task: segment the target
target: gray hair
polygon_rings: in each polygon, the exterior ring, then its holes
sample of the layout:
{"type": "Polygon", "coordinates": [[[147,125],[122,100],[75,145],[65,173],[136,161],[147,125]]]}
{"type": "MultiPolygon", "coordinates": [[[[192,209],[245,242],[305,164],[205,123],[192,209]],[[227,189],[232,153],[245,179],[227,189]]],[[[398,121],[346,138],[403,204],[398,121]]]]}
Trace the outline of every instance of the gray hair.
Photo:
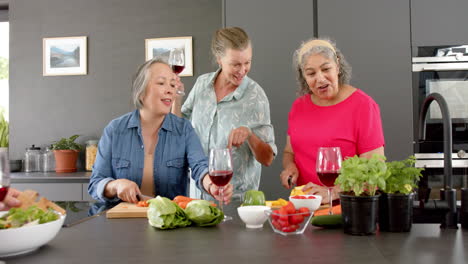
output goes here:
{"type": "Polygon", "coordinates": [[[141,99],[144,94],[145,96],[147,85],[151,76],[150,71],[151,66],[157,63],[161,63],[170,66],[167,62],[157,57],[147,61],[142,65],[139,68],[133,80],[132,95],[133,102],[136,108],[140,110],[143,106],[143,103],[141,99]]]}
{"type": "Polygon", "coordinates": [[[339,49],[336,48],[336,44],[330,40],[326,38],[315,38],[304,42],[301,45],[294,53],[293,58],[293,66],[296,73],[296,77],[299,87],[297,91],[298,95],[302,95],[311,93],[310,89],[303,75],[303,68],[307,59],[312,55],[319,54],[329,59],[331,59],[339,66],[338,81],[339,85],[349,84],[351,77],[352,68],[346,60],[344,56],[339,49]],[[300,52],[303,47],[313,40],[322,40],[330,43],[334,47],[335,51],[325,46],[313,46],[309,49],[304,52],[300,52]],[[300,53],[303,55],[299,58],[300,53]]]}
{"type": "Polygon", "coordinates": [[[211,46],[211,50],[215,60],[218,57],[223,57],[227,49],[242,50],[246,48],[251,44],[250,39],[247,34],[242,28],[236,27],[230,27],[226,28],[218,29],[213,35],[211,46]]]}

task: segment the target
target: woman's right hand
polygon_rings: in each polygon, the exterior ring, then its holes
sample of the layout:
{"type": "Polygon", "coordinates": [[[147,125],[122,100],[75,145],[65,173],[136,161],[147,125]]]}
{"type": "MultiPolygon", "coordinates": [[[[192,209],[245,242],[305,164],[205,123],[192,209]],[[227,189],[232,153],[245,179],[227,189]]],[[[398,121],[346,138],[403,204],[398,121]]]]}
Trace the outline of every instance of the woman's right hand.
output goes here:
{"type": "Polygon", "coordinates": [[[110,195],[113,197],[117,196],[117,197],[123,201],[132,203],[136,203],[138,202],[137,195],[141,194],[141,192],[137,184],[134,182],[127,179],[117,179],[119,180],[114,180],[110,182],[106,185],[106,190],[108,190],[110,195]]]}
{"type": "Polygon", "coordinates": [[[13,207],[18,207],[21,205],[21,201],[17,199],[21,192],[13,188],[9,188],[8,192],[6,196],[2,202],[0,202],[0,211],[8,210],[13,207]]]}
{"type": "Polygon", "coordinates": [[[291,164],[281,172],[280,177],[281,182],[282,186],[288,189],[292,188],[292,186],[296,185],[297,181],[297,179],[299,175],[297,167],[293,164],[291,164]]]}

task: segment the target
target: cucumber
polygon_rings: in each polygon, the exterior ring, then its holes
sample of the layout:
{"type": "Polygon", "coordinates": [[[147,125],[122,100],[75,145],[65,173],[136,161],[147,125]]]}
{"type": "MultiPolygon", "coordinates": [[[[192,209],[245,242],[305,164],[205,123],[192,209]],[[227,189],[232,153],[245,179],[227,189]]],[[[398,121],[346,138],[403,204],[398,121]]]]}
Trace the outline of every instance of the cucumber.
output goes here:
{"type": "Polygon", "coordinates": [[[342,216],[340,215],[319,215],[321,216],[316,216],[312,217],[311,224],[318,227],[329,228],[337,228],[341,226],[342,224],[342,216]]]}

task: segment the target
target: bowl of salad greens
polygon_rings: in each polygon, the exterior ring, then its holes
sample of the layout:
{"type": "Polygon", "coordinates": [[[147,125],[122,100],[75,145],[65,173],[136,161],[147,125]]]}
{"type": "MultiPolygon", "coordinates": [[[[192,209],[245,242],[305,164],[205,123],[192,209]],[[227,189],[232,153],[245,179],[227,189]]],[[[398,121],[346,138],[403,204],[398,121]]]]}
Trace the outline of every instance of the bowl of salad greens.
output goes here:
{"type": "Polygon", "coordinates": [[[8,211],[0,212],[0,241],[4,242],[0,248],[0,257],[12,256],[27,253],[33,251],[46,244],[54,238],[61,228],[66,216],[50,209],[45,211],[35,206],[32,206],[26,209],[13,208],[8,211]]]}

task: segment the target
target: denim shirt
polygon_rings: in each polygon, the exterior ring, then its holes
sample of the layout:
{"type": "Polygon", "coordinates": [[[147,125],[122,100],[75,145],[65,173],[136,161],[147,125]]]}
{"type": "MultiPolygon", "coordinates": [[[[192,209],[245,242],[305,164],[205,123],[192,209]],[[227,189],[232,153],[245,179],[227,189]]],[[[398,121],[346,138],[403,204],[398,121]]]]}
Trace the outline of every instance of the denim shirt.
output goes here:
{"type": "MultiPolygon", "coordinates": [[[[154,189],[156,194],[172,199],[178,195],[187,195],[188,176],[190,167],[192,177],[200,188],[201,180],[208,171],[208,162],[198,137],[189,121],[169,113],[165,118],[158,133],[158,140],[154,155],[154,189]]],[[[105,198],[104,189],[107,183],[116,179],[127,179],[133,181],[141,188],[144,163],[144,146],[142,137],[139,110],[135,110],[111,121],[105,128],[98,146],[98,150],[91,177],[88,192],[94,199],[107,202],[118,201],[118,198],[105,198]]]]}

